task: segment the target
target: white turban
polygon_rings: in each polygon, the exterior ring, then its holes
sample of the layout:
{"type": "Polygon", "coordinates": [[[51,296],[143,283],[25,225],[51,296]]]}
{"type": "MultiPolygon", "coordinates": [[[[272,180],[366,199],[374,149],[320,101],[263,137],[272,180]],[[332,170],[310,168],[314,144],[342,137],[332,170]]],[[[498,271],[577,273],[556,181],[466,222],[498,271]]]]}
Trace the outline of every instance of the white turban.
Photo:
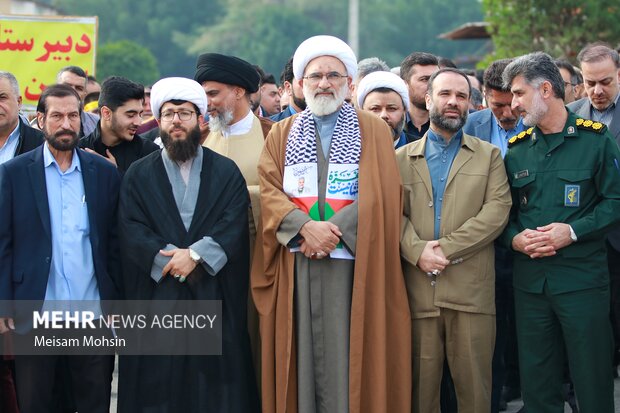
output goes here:
{"type": "Polygon", "coordinates": [[[348,74],[351,78],[355,78],[357,71],[357,60],[354,52],[345,42],[333,36],[319,35],[310,38],[301,43],[294,54],[293,61],[293,71],[295,79],[301,79],[308,63],[315,58],[321,56],[333,56],[340,60],[346,68],[348,74]]]}
{"type": "Polygon", "coordinates": [[[192,79],[179,77],[168,77],[160,80],[153,85],[151,89],[150,100],[151,108],[152,112],[156,119],[160,119],[160,110],[162,105],[167,102],[173,100],[181,100],[190,102],[196,105],[203,116],[207,112],[207,97],[205,92],[201,85],[192,79]]]}
{"type": "Polygon", "coordinates": [[[385,71],[376,71],[367,75],[361,80],[356,89],[358,107],[362,108],[366,96],[373,91],[380,88],[387,88],[393,90],[401,96],[405,109],[409,110],[410,101],[409,100],[408,88],[405,82],[397,75],[393,73],[385,71]]]}

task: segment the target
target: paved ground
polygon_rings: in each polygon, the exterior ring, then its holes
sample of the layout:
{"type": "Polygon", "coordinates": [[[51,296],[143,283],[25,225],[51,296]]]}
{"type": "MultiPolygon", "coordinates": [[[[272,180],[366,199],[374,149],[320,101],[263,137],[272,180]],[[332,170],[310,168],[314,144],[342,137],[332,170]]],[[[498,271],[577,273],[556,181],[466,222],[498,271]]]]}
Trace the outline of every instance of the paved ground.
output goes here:
{"type": "MultiPolygon", "coordinates": [[[[112,391],[112,402],[111,413],[116,413],[116,407],[117,385],[117,376],[118,366],[116,366],[115,369],[113,386],[112,391]]],[[[615,412],[620,413],[620,379],[615,379],[615,412]]],[[[509,403],[506,413],[516,413],[522,406],[522,400],[516,400],[509,403]]],[[[566,403],[564,413],[572,413],[570,408],[566,403]]]]}

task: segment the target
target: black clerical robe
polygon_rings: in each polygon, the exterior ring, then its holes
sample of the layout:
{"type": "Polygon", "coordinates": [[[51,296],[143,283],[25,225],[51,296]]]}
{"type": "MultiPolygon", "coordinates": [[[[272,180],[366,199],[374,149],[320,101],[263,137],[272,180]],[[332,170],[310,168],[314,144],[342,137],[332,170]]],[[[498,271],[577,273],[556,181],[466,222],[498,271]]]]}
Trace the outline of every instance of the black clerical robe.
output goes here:
{"type": "Polygon", "coordinates": [[[249,271],[249,258],[248,217],[249,197],[244,179],[234,162],[206,148],[199,148],[203,153],[199,192],[190,228],[186,230],[176,205],[172,189],[162,158],[161,151],[157,151],[134,163],[126,173],[122,185],[119,211],[125,295],[127,299],[153,300],[221,300],[223,313],[222,332],[222,356],[122,356],[119,365],[119,413],[154,412],[259,412],[259,406],[255,376],[253,372],[246,322],[246,312],[249,271]],[[208,235],[224,249],[228,262],[216,275],[209,275],[200,263],[183,284],[167,274],[158,284],[150,276],[155,255],[168,244],[185,248],[208,235]]]}

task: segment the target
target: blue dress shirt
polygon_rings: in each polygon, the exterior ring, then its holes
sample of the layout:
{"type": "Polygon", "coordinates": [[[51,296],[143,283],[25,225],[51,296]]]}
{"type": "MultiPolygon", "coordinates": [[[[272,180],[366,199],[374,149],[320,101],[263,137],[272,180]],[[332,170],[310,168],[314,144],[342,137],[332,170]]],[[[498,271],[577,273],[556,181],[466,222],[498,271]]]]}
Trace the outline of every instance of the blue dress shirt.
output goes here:
{"type": "MultiPolygon", "coordinates": [[[[49,276],[46,291],[44,308],[51,309],[49,301],[61,300],[66,301],[82,300],[99,301],[100,296],[94,268],[90,234],[89,218],[80,161],[75,149],[73,152],[72,165],[63,173],[45,142],[43,150],[47,196],[49,208],[52,239],[52,257],[49,276]]],[[[99,308],[95,310],[101,312],[99,308]]]]}
{"type": "Polygon", "coordinates": [[[19,129],[20,123],[18,122],[17,126],[9,136],[7,140],[4,145],[0,149],[0,164],[12,159],[14,156],[18,145],[19,139],[19,129]]]}
{"type": "Polygon", "coordinates": [[[609,126],[613,118],[616,106],[620,97],[620,93],[618,93],[613,101],[607,108],[602,111],[597,109],[590,103],[591,113],[591,119],[602,123],[609,126]]]}
{"type": "Polygon", "coordinates": [[[525,129],[525,127],[522,122],[522,117],[520,117],[514,128],[510,130],[506,130],[502,128],[497,120],[493,114],[493,124],[490,143],[491,143],[499,148],[501,152],[503,158],[507,152],[508,144],[508,140],[519,133],[525,129]]]}
{"type": "Polygon", "coordinates": [[[427,139],[425,149],[425,157],[430,174],[432,186],[434,210],[434,239],[439,239],[443,198],[446,183],[450,172],[451,166],[456,156],[461,145],[463,131],[459,130],[447,143],[442,137],[437,135],[429,128],[427,135],[427,139]]]}

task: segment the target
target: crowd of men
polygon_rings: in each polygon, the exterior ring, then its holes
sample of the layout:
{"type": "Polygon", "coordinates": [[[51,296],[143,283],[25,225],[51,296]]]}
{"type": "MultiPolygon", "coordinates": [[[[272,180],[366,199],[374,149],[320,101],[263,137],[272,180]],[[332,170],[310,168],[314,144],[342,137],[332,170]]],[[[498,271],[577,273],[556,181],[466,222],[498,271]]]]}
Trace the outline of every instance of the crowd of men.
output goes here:
{"type": "MultiPolygon", "coordinates": [[[[66,66],[42,93],[31,125],[21,111],[20,89],[13,73],[0,72],[0,411],[10,413],[110,412],[113,354],[67,355],[12,354],[13,339],[31,334],[30,316],[12,303],[32,299],[45,308],[54,301],[155,300],[221,300],[222,309],[222,355],[119,356],[118,412],[394,413],[480,413],[505,411],[507,401],[522,397],[524,413],[558,412],[567,401],[575,413],[613,413],[614,382],[620,357],[620,63],[618,52],[605,44],[589,44],[578,54],[579,68],[540,52],[492,62],[482,74],[457,68],[450,60],[415,51],[393,70],[377,57],[359,61],[348,44],[333,36],[314,36],[301,43],[284,67],[278,88],[274,77],[238,57],[206,52],[198,57],[193,79],[169,76],[147,87],[116,75],[99,83],[78,67],[66,66]]],[[[98,305],[98,316],[106,317],[106,308],[98,305]]]]}

